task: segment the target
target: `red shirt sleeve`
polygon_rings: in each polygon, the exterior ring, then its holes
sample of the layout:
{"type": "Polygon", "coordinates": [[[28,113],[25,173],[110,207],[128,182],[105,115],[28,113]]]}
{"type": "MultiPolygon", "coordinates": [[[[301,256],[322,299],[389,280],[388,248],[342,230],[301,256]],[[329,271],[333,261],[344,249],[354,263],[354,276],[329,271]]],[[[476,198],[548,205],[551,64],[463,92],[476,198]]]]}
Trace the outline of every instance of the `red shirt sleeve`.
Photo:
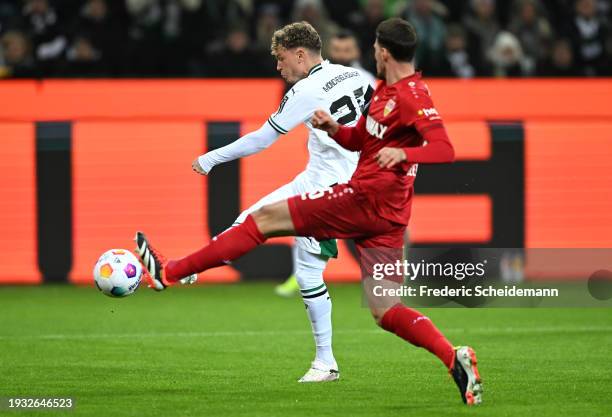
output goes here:
{"type": "Polygon", "coordinates": [[[412,146],[403,148],[409,163],[448,163],[454,161],[454,149],[447,134],[443,121],[427,92],[421,91],[418,99],[411,94],[406,97],[402,107],[402,122],[406,125],[414,127],[423,140],[422,145],[412,146]]]}
{"type": "Polygon", "coordinates": [[[352,151],[361,151],[363,144],[363,140],[366,135],[365,130],[365,116],[362,115],[357,123],[354,127],[340,126],[338,131],[332,138],[339,144],[346,149],[352,151]]]}

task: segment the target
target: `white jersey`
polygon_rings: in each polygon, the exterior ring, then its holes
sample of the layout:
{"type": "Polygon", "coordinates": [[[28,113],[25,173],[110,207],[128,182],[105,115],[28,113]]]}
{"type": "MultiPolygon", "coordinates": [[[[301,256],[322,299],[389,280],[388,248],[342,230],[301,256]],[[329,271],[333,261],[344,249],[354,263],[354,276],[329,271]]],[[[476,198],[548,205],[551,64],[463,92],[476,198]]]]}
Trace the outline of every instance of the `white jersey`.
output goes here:
{"type": "Polygon", "coordinates": [[[300,176],[309,183],[323,187],[348,181],[356,168],[359,155],[343,148],[323,131],[313,128],[310,121],[315,110],[326,110],[340,124],[352,127],[356,124],[370,99],[373,91],[367,78],[359,71],[353,68],[329,63],[329,61],[324,61],[311,69],[307,77],[296,83],[284,96],[276,113],[270,116],[268,122],[278,133],[285,134],[299,124],[304,123],[309,131],[308,141],[309,159],[306,169],[300,176]]]}

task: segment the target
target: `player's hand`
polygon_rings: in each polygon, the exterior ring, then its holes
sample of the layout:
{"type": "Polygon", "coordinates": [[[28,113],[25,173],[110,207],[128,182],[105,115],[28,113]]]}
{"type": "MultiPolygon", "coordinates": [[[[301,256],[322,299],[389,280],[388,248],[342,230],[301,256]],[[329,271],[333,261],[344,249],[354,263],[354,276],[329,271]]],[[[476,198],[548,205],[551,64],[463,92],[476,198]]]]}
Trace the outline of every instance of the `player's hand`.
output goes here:
{"type": "Polygon", "coordinates": [[[391,168],[397,164],[402,162],[406,160],[406,155],[403,149],[399,148],[393,148],[385,147],[378,151],[377,155],[374,157],[380,167],[385,168],[391,168]]]}
{"type": "Polygon", "coordinates": [[[311,122],[313,127],[327,132],[331,136],[335,135],[338,131],[339,125],[328,113],[322,110],[316,110],[313,115],[311,122]]]}
{"type": "Polygon", "coordinates": [[[202,168],[199,162],[199,157],[193,161],[192,166],[193,171],[199,174],[203,175],[207,175],[208,173],[202,169],[202,168]]]}

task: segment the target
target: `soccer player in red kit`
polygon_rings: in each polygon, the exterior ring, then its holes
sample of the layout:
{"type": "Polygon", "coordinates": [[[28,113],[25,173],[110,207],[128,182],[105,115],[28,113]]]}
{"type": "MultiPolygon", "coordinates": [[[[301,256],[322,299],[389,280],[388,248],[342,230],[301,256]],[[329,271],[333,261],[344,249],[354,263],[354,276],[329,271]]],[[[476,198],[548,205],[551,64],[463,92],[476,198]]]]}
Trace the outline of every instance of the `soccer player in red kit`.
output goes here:
{"type": "MultiPolygon", "coordinates": [[[[371,99],[369,109],[353,128],[341,126],[323,111],[315,111],[310,122],[347,149],[361,152],[357,168],[348,184],[340,184],[317,192],[300,195],[263,207],[249,215],[244,223],[219,234],[205,247],[181,259],[166,261],[149,243],[142,232],[136,234],[137,251],[151,277],[164,286],[170,286],[185,276],[223,265],[243,255],[273,236],[312,236],[319,240],[335,238],[354,239],[361,259],[365,289],[370,274],[371,258],[390,252],[401,254],[403,235],[409,220],[413,194],[413,186],[418,164],[453,162],[454,152],[441,118],[434,106],[427,87],[412,64],[417,44],[416,32],[411,24],[399,18],[392,18],[381,23],[376,30],[375,54],[378,77],[382,79],[371,99]]],[[[463,401],[469,405],[481,403],[482,386],[473,349],[467,346],[454,348],[427,316],[402,304],[398,297],[380,301],[366,291],[373,317],[382,328],[417,346],[425,348],[439,358],[449,370],[459,388],[463,401]]]]}

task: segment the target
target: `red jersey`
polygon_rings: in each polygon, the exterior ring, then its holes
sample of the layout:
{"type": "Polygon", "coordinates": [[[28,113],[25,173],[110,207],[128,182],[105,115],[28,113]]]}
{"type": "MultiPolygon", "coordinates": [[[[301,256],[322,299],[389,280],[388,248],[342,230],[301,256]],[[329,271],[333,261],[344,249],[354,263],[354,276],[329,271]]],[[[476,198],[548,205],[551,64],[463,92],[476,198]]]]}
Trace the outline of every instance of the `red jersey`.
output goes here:
{"type": "Polygon", "coordinates": [[[366,194],[379,216],[398,224],[408,224],[413,193],[413,184],[417,173],[418,163],[436,163],[451,162],[454,158],[454,151],[446,133],[442,120],[434,106],[427,86],[421,79],[420,73],[416,73],[388,86],[384,81],[379,83],[370,101],[369,111],[361,117],[357,125],[352,128],[342,126],[334,137],[337,142],[347,149],[361,152],[357,167],[349,183],[358,190],[366,194]],[[403,148],[407,156],[407,160],[390,168],[381,168],[376,161],[376,155],[384,147],[403,148]]]}

